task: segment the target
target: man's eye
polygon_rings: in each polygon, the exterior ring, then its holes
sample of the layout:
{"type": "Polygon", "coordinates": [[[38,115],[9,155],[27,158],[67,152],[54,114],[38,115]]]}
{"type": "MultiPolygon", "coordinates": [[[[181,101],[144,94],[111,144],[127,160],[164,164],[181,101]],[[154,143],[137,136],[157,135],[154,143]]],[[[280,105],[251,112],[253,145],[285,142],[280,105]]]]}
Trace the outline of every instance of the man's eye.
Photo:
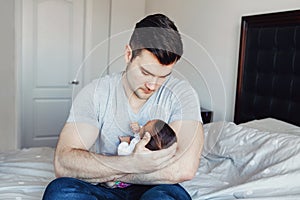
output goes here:
{"type": "Polygon", "coordinates": [[[144,75],[148,75],[150,74],[144,71],[142,71],[142,74],[144,75]]]}

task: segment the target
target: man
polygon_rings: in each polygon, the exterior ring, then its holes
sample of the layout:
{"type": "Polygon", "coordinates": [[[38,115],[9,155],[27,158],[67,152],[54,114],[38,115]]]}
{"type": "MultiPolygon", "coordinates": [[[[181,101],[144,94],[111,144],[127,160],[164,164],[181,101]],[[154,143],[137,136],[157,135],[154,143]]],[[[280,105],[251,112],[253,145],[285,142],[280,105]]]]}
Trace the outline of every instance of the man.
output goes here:
{"type": "Polygon", "coordinates": [[[161,14],[156,14],[148,16],[137,23],[129,43],[125,49],[125,59],[127,66],[124,72],[103,77],[86,86],[77,96],[73,103],[70,115],[60,135],[55,154],[54,164],[56,176],[60,177],[49,184],[44,194],[44,199],[129,199],[190,199],[189,195],[178,183],[192,179],[197,170],[203,143],[203,133],[198,96],[189,83],[177,79],[171,76],[172,69],[183,53],[181,37],[174,23],[167,17],[161,14]],[[142,125],[152,119],[160,119],[167,122],[175,132],[177,137],[177,142],[167,149],[152,151],[145,147],[150,140],[150,135],[146,134],[136,146],[132,154],[125,156],[117,156],[117,147],[119,143],[119,136],[126,136],[131,134],[129,123],[136,122],[142,125]],[[118,181],[131,184],[124,188],[106,188],[102,183],[110,181],[118,181]],[[93,152],[91,147],[95,147],[93,152]]]}

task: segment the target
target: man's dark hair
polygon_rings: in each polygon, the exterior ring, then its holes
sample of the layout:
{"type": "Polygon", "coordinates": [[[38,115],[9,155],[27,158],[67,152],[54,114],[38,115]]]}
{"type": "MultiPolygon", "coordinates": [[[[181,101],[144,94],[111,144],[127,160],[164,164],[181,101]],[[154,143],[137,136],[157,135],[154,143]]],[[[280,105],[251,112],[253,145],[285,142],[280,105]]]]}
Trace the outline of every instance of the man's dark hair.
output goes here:
{"type": "Polygon", "coordinates": [[[151,136],[151,140],[149,142],[145,147],[151,150],[157,150],[164,149],[169,147],[177,141],[176,135],[174,131],[168,124],[161,120],[156,120],[154,125],[152,128],[152,130],[148,130],[151,136]]]}
{"type": "Polygon", "coordinates": [[[137,23],[130,39],[129,44],[132,50],[132,56],[131,61],[143,51],[141,50],[147,50],[154,54],[161,64],[166,65],[172,64],[180,59],[183,53],[183,46],[182,42],[181,37],[173,21],[172,21],[166,16],[162,14],[154,14],[146,17],[137,23]]]}

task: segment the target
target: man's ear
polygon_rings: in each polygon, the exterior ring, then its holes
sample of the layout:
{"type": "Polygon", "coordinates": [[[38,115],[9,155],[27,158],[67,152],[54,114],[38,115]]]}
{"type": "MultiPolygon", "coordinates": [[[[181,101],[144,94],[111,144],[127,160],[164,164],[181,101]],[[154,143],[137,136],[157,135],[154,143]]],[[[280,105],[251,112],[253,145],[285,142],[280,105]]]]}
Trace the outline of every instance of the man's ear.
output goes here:
{"type": "Polygon", "coordinates": [[[126,64],[127,64],[131,61],[132,55],[132,50],[130,46],[128,45],[126,45],[125,48],[125,56],[124,54],[126,64]]]}

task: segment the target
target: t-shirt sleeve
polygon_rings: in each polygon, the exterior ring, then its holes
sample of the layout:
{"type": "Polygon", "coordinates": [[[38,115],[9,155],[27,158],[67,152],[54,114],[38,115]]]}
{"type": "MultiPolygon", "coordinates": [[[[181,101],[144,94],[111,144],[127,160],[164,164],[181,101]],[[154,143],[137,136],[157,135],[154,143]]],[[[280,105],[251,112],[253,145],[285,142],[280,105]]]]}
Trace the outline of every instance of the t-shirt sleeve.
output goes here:
{"type": "Polygon", "coordinates": [[[95,126],[98,128],[100,127],[99,122],[99,116],[98,118],[97,113],[95,110],[96,106],[95,105],[95,83],[91,83],[86,86],[79,92],[74,100],[73,99],[72,105],[69,116],[67,120],[67,122],[83,123],[87,123],[91,125],[95,126]]]}
{"type": "Polygon", "coordinates": [[[173,110],[171,116],[170,122],[181,120],[191,120],[200,121],[202,124],[201,111],[200,104],[197,92],[196,92],[188,82],[184,81],[183,81],[174,88],[175,93],[174,91],[173,95],[175,95],[175,99],[173,106],[173,110]]]}

